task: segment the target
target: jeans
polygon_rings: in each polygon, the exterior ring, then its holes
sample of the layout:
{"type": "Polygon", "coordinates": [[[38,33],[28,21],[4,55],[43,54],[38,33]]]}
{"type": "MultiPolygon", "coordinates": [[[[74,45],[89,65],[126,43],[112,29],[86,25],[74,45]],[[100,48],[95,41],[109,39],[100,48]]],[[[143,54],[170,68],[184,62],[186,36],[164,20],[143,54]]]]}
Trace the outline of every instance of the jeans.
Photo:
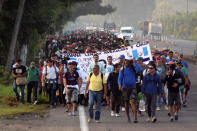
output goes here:
{"type": "Polygon", "coordinates": [[[17,89],[16,80],[14,80],[13,83],[13,90],[15,93],[17,98],[19,98],[20,97],[18,92],[17,89]]]}
{"type": "Polygon", "coordinates": [[[54,105],[56,102],[56,87],[55,89],[54,84],[52,84],[46,83],[47,88],[49,95],[49,101],[50,105],[54,105]]]}
{"type": "MultiPolygon", "coordinates": [[[[24,99],[25,93],[25,86],[18,86],[20,87],[21,95],[21,101],[24,105],[25,101],[24,99]]],[[[16,95],[17,99],[20,97],[18,92],[17,89],[18,85],[17,87],[16,82],[14,79],[13,85],[13,89],[16,95]]]]}
{"type": "Polygon", "coordinates": [[[157,101],[156,106],[159,107],[161,106],[161,97],[159,96],[157,96],[157,101]]]}
{"type": "Polygon", "coordinates": [[[89,91],[89,115],[90,119],[93,119],[94,115],[93,109],[94,101],[98,101],[96,103],[96,105],[95,120],[100,120],[101,108],[101,103],[103,95],[103,91],[89,91]]]}
{"type": "Polygon", "coordinates": [[[156,108],[157,94],[145,94],[145,100],[146,106],[146,110],[148,114],[148,117],[156,117],[156,108]]]}
{"type": "Polygon", "coordinates": [[[27,102],[30,103],[31,103],[31,98],[32,88],[33,90],[33,100],[36,101],[37,99],[37,94],[38,82],[36,81],[32,81],[28,83],[27,88],[27,102]]]}

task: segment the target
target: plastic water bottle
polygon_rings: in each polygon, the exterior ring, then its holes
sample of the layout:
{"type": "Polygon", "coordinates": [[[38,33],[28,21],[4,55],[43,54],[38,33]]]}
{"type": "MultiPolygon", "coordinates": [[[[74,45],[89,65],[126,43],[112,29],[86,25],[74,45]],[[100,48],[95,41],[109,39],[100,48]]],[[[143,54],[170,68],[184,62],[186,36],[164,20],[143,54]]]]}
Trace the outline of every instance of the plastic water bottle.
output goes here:
{"type": "Polygon", "coordinates": [[[142,98],[139,103],[139,111],[140,111],[144,112],[145,110],[145,103],[144,98],[142,98]]]}

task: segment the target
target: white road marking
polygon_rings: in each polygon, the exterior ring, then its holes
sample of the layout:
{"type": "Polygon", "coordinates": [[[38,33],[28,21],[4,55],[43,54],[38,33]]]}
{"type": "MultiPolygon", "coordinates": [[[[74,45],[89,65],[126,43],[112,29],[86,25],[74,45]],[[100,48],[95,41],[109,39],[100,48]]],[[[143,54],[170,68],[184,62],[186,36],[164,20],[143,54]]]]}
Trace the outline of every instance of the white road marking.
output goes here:
{"type": "Polygon", "coordinates": [[[89,131],[88,126],[87,120],[84,107],[83,106],[79,106],[78,110],[79,108],[79,115],[80,125],[81,131],[89,131]]]}

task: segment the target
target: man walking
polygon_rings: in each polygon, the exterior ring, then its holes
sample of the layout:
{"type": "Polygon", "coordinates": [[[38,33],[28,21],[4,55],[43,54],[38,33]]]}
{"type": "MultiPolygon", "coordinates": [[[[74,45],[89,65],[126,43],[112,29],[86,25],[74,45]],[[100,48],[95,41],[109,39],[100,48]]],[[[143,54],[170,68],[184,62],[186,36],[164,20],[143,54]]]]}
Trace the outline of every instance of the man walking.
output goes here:
{"type": "Polygon", "coordinates": [[[109,85],[111,93],[110,92],[112,104],[111,107],[111,116],[115,116],[118,117],[120,116],[119,112],[120,110],[121,96],[122,94],[120,90],[119,89],[118,82],[118,78],[120,69],[120,65],[118,63],[114,65],[114,72],[112,72],[110,73],[108,78],[107,81],[107,82],[109,85]]]}
{"type": "Polygon", "coordinates": [[[67,104],[69,115],[73,115],[74,117],[75,113],[76,109],[77,109],[78,95],[79,93],[80,95],[80,91],[81,85],[80,78],[78,73],[74,68],[73,64],[72,62],[68,64],[68,72],[65,73],[65,76],[63,80],[64,82],[64,87],[66,90],[66,98],[67,104]]]}
{"type": "Polygon", "coordinates": [[[22,59],[21,61],[20,59],[16,61],[16,66],[13,68],[12,73],[13,77],[14,77],[16,82],[16,86],[14,86],[14,91],[16,95],[17,100],[19,101],[20,97],[18,92],[17,89],[18,85],[20,87],[21,95],[21,101],[23,105],[25,102],[24,98],[25,94],[25,86],[26,82],[25,84],[24,81],[26,78],[27,74],[26,67],[22,65],[22,59]]]}
{"type": "Polygon", "coordinates": [[[146,107],[146,108],[148,115],[147,121],[150,121],[152,116],[152,121],[154,124],[157,120],[156,115],[156,109],[157,95],[160,95],[162,91],[162,86],[160,77],[156,72],[156,64],[152,61],[150,61],[148,65],[148,74],[145,75],[143,80],[142,91],[144,97],[145,95],[146,107]]]}
{"type": "Polygon", "coordinates": [[[33,96],[34,104],[37,104],[38,100],[37,102],[37,93],[38,83],[40,80],[40,73],[38,69],[38,68],[35,67],[35,63],[33,62],[31,62],[30,67],[27,68],[27,74],[28,72],[27,79],[28,83],[27,88],[27,102],[30,103],[31,103],[31,98],[32,88],[33,90],[33,96]]]}
{"type": "Polygon", "coordinates": [[[104,94],[104,98],[106,97],[107,87],[106,88],[106,83],[107,83],[105,78],[103,74],[101,72],[100,74],[99,65],[94,65],[93,69],[93,73],[92,73],[88,76],[85,90],[85,96],[87,99],[87,91],[89,87],[89,117],[88,121],[89,123],[92,122],[94,116],[93,107],[95,100],[96,102],[96,106],[95,119],[98,124],[100,122],[101,108],[101,102],[104,94]],[[104,93],[103,95],[103,91],[104,89],[104,93]]]}
{"type": "Polygon", "coordinates": [[[125,59],[125,66],[120,72],[118,80],[119,88],[122,92],[123,99],[125,103],[125,109],[128,121],[130,124],[129,107],[130,103],[129,105],[130,99],[132,102],[131,107],[133,112],[134,118],[133,122],[135,123],[139,122],[137,120],[137,114],[136,101],[137,97],[136,80],[136,71],[134,66],[133,61],[131,57],[127,56],[125,59]]]}
{"type": "Polygon", "coordinates": [[[55,107],[56,99],[57,82],[57,80],[59,69],[55,66],[53,65],[52,60],[47,60],[47,66],[44,67],[43,71],[42,75],[43,73],[42,80],[42,84],[43,88],[45,85],[45,89],[49,95],[50,107],[55,107]]]}
{"type": "Polygon", "coordinates": [[[166,83],[167,81],[168,95],[168,103],[170,115],[170,121],[173,122],[174,116],[175,114],[175,120],[178,120],[178,114],[181,104],[181,98],[179,90],[179,87],[184,84],[184,78],[181,72],[180,72],[176,69],[175,68],[175,64],[170,64],[168,68],[168,70],[165,80],[166,83]]]}

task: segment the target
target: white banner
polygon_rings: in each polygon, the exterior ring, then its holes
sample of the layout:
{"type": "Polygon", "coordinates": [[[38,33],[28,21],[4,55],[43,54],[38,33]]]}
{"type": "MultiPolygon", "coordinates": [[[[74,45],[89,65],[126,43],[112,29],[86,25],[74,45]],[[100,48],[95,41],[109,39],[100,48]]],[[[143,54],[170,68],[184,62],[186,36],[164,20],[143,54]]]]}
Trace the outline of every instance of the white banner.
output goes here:
{"type": "Polygon", "coordinates": [[[91,62],[93,62],[93,56],[94,54],[98,54],[99,56],[99,61],[102,61],[105,65],[107,62],[107,58],[108,56],[112,56],[113,60],[113,64],[118,63],[119,61],[119,56],[122,55],[127,55],[132,56],[136,59],[139,57],[143,57],[145,63],[147,64],[152,58],[150,47],[148,42],[143,42],[127,47],[110,51],[103,52],[91,53],[86,54],[74,53],[68,53],[64,55],[68,57],[71,59],[67,62],[75,61],[79,64],[78,65],[77,67],[81,74],[84,82],[86,81],[88,75],[87,70],[88,67],[91,62]]]}

